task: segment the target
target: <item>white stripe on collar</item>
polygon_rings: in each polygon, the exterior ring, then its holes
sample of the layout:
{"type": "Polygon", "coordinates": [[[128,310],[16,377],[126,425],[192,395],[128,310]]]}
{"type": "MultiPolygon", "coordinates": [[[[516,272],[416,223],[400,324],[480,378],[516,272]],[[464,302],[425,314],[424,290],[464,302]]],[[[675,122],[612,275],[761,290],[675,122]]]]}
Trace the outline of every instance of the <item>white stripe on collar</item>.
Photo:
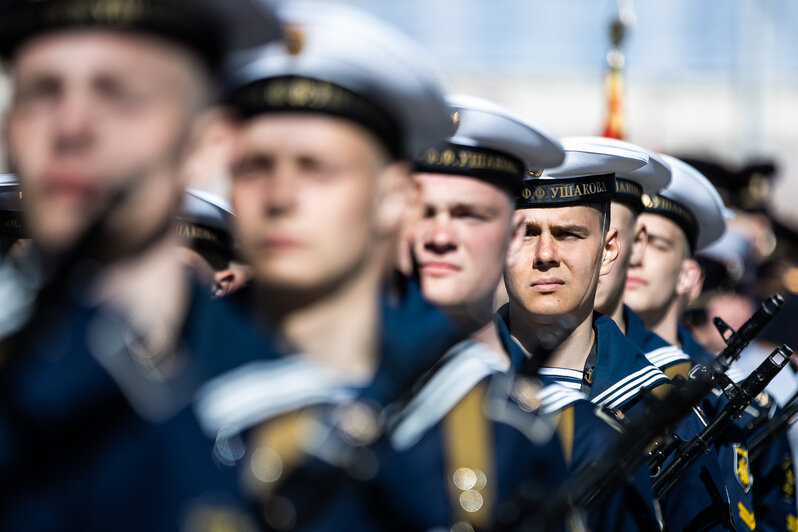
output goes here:
{"type": "Polygon", "coordinates": [[[680,349],[674,346],[666,346],[644,353],[649,362],[660,368],[670,364],[676,361],[691,361],[690,357],[680,349]]]}
{"type": "Polygon", "coordinates": [[[581,391],[575,391],[560,383],[555,383],[547,386],[540,392],[539,397],[541,400],[540,412],[545,415],[550,415],[580,400],[587,400],[587,398],[581,391]]]}
{"type": "Polygon", "coordinates": [[[509,368],[509,361],[503,359],[484,343],[468,339],[454,346],[444,357],[449,359],[429,380],[401,411],[394,415],[387,425],[392,428],[390,432],[390,440],[394,450],[403,451],[415,445],[428,430],[437,423],[476,385],[485,378],[493,374],[506,372],[509,368]]]}
{"type": "Polygon", "coordinates": [[[650,383],[660,380],[667,382],[667,377],[659,369],[652,365],[649,365],[627,376],[594,398],[592,402],[604,405],[612,403],[613,405],[620,396],[629,397],[628,392],[634,390],[638,392],[640,388],[650,383]]]}
{"type": "Polygon", "coordinates": [[[241,431],[270,418],[296,409],[312,405],[344,403],[355,399],[359,388],[345,382],[336,375],[319,364],[297,356],[292,356],[277,360],[252,362],[212,379],[199,390],[195,399],[194,408],[201,426],[208,434],[215,435],[222,427],[241,431]]]}

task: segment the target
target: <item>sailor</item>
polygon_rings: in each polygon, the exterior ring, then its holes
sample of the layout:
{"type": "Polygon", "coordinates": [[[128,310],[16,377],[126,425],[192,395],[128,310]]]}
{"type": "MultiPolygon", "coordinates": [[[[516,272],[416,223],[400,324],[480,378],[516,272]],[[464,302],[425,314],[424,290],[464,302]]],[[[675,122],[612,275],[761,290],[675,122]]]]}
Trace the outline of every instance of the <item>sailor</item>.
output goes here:
{"type": "MultiPolygon", "coordinates": [[[[645,256],[630,264],[624,298],[626,304],[641,317],[645,326],[673,346],[677,346],[691,357],[693,364],[712,362],[713,356],[702,349],[679,322],[679,317],[690,301],[699,295],[703,275],[693,253],[721,237],[725,228],[725,208],[718,193],[705,177],[694,168],[671,156],[662,155],[671,169],[672,179],[669,185],[657,195],[643,197],[645,209],[637,222],[646,225],[648,244],[645,256]]],[[[772,448],[777,456],[770,465],[765,466],[769,472],[758,475],[763,479],[761,487],[753,480],[758,476],[749,469],[746,447],[740,443],[745,437],[742,428],[748,421],[739,421],[715,444],[729,492],[728,499],[732,516],[738,529],[752,529],[774,523],[783,528],[796,505],[784,503],[780,487],[784,482],[764,483],[772,469],[784,478],[783,459],[789,458],[789,446],[784,438],[785,452],[777,446],[772,448]]],[[[716,390],[717,399],[714,406],[704,403],[705,415],[710,418],[723,405],[724,399],[716,390]]]]}
{"type": "Polygon", "coordinates": [[[26,230],[36,248],[25,254],[24,278],[15,283],[13,298],[4,290],[0,368],[0,440],[0,528],[9,530],[116,529],[160,530],[197,529],[220,515],[207,505],[235,503],[235,479],[221,474],[209,458],[211,449],[186,409],[201,372],[185,358],[197,344],[218,349],[229,339],[224,319],[198,326],[184,314],[208,308],[198,292],[193,292],[175,253],[174,217],[182,194],[180,167],[191,137],[213,99],[216,72],[224,54],[234,48],[263,42],[279,34],[278,22],[268,7],[244,0],[225,2],[166,0],[115,2],[99,0],[10,0],[0,5],[0,52],[11,76],[12,96],[5,123],[9,162],[20,181],[26,230]]]}
{"type": "Polygon", "coordinates": [[[286,26],[286,39],[232,62],[224,100],[238,116],[232,168],[232,198],[241,255],[253,268],[253,284],[232,298],[248,316],[274,331],[286,353],[280,357],[255,359],[208,382],[197,395],[196,410],[203,427],[230,468],[236,469],[266,528],[327,530],[384,528],[392,524],[374,500],[368,482],[380,472],[381,459],[376,445],[382,436],[382,408],[401,397],[461,337],[447,319],[422,298],[416,282],[393,275],[394,249],[406,217],[417,210],[410,171],[414,154],[446,137],[452,129],[451,113],[437,81],[419,59],[424,55],[391,27],[357,11],[325,3],[290,2],[278,11],[286,26]]]}
{"type": "Polygon", "coordinates": [[[198,282],[215,298],[224,297],[242,288],[249,281],[249,267],[237,260],[234,232],[234,214],[228,202],[219,196],[199,189],[189,188],[185,193],[177,218],[178,222],[177,230],[181,243],[180,250],[184,263],[191,268],[198,282]]]}
{"type": "Polygon", "coordinates": [[[642,356],[637,347],[626,339],[611,319],[592,311],[599,278],[610,272],[619,254],[619,231],[610,224],[610,202],[615,186],[615,172],[630,172],[645,165],[648,159],[638,152],[572,142],[564,145],[566,152],[565,163],[528,180],[518,198],[517,208],[525,217],[526,234],[520,260],[506,270],[505,279],[509,301],[499,312],[516,341],[525,349],[538,330],[564,315],[572,316],[576,324],[573,331],[541,369],[541,373],[575,390],[581,390],[595,403],[625,412],[637,404],[645,390],[653,390],[669,383],[668,378],[642,356]]]}

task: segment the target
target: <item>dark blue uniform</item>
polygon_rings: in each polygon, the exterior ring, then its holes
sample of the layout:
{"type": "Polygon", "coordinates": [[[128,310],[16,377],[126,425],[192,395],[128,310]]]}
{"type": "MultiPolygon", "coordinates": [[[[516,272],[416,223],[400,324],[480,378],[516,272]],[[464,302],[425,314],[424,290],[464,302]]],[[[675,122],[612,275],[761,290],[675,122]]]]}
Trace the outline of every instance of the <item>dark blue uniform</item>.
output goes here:
{"type": "MultiPolygon", "coordinates": [[[[200,432],[189,406],[192,392],[213,368],[209,365],[188,366],[161,382],[143,376],[147,368],[135,364],[125,345],[125,327],[107,312],[79,304],[63,294],[50,300],[47,311],[25,329],[1,344],[5,354],[0,369],[0,530],[201,530],[210,518],[243,526],[249,523],[242,500],[237,496],[236,477],[216,465],[211,457],[212,445],[200,432]]],[[[181,343],[187,353],[201,347],[221,348],[240,335],[224,309],[195,289],[181,343]],[[204,327],[194,328],[193,320],[202,317],[204,327]]]]}
{"type": "MultiPolygon", "coordinates": [[[[745,416],[734,423],[718,440],[715,445],[723,473],[730,495],[732,515],[739,530],[770,529],[770,524],[777,520],[783,522],[785,527],[787,521],[786,506],[777,491],[765,488],[764,482],[761,492],[755,481],[757,476],[749,467],[747,456],[745,426],[751,418],[745,416]],[[760,512],[767,517],[765,522],[760,521],[760,512]]],[[[698,344],[684,327],[679,326],[678,335],[683,351],[689,355],[695,364],[707,364],[713,361],[714,357],[698,344]]],[[[716,389],[714,393],[702,406],[710,419],[725,406],[726,398],[716,389]]],[[[767,468],[775,467],[780,472],[783,460],[779,446],[775,446],[776,454],[759,463],[767,468]]],[[[790,511],[794,512],[794,502],[790,511]]],[[[751,407],[755,412],[756,406],[751,407]]],[[[785,528],[775,528],[781,530],[785,528]]]]}
{"type": "MultiPolygon", "coordinates": [[[[718,453],[714,448],[708,453],[700,456],[694,465],[687,471],[673,488],[660,500],[666,528],[676,530],[733,530],[732,511],[736,509],[737,503],[752,504],[748,498],[742,500],[731,498],[733,494],[740,494],[736,487],[727,493],[728,472],[723,474],[718,453]]],[[[658,335],[646,329],[638,315],[624,305],[624,317],[626,325],[626,336],[640,348],[650,361],[672,377],[679,375],[685,376],[692,365],[690,357],[680,349],[669,344],[658,335]]],[[[706,420],[699,417],[700,413],[695,413],[682,421],[673,431],[683,440],[687,440],[699,432],[705,425],[706,420]]]]}
{"type": "MultiPolygon", "coordinates": [[[[390,454],[382,431],[383,409],[399,399],[425,373],[437,364],[445,352],[461,338],[442,314],[424,301],[416,282],[406,282],[398,301],[386,296],[383,301],[379,342],[379,365],[373,379],[366,383],[346,383],[321,364],[301,356],[280,356],[253,360],[208,382],[198,393],[195,409],[206,434],[215,439],[217,453],[227,456],[230,469],[237,469],[243,480],[244,491],[266,527],[282,528],[288,526],[295,530],[380,530],[395,525],[394,514],[386,512],[386,506],[378,488],[390,454]]],[[[414,507],[401,507],[401,516],[425,511],[414,507]]],[[[416,489],[405,482],[398,485],[403,489],[416,489]]],[[[422,466],[414,463],[412,471],[422,466]]]]}
{"type": "MultiPolygon", "coordinates": [[[[570,474],[589,463],[599,461],[603,458],[622,428],[614,422],[614,416],[602,407],[589,401],[586,396],[576,389],[575,382],[544,374],[541,378],[545,385],[553,383],[563,385],[563,391],[558,392],[543,405],[544,412],[570,405],[573,427],[573,435],[564,445],[570,474]],[[555,401],[559,396],[561,403],[555,401]]],[[[601,504],[588,509],[588,525],[591,530],[654,530],[659,528],[659,512],[655,506],[647,468],[643,467],[636,471],[632,480],[619,488],[601,504]]],[[[509,318],[505,307],[496,315],[501,337],[508,352],[515,358],[524,356],[523,350],[511,337],[508,325],[509,318]]],[[[597,345],[600,352],[609,353],[609,345],[615,336],[604,320],[596,327],[603,332],[597,335],[597,345]]],[[[649,365],[643,361],[637,361],[644,370],[643,375],[651,374],[655,376],[651,386],[668,382],[664,376],[648,369],[649,365]]],[[[607,369],[602,367],[598,373],[601,383],[607,382],[607,369]]],[[[634,402],[630,399],[621,403],[630,407],[634,402]]],[[[603,363],[608,362],[610,357],[597,357],[603,363]]]]}

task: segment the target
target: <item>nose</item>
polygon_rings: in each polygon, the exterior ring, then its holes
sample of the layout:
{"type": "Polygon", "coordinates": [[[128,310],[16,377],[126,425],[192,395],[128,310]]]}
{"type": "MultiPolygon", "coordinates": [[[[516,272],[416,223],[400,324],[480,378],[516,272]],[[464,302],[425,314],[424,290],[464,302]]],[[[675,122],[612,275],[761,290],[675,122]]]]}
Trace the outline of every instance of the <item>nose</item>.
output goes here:
{"type": "Polygon", "coordinates": [[[535,257],[535,265],[537,268],[546,269],[559,265],[559,258],[556,241],[549,233],[542,233],[539,237],[537,243],[535,257]]]}
{"type": "Polygon", "coordinates": [[[296,207],[297,199],[297,182],[289,168],[284,165],[278,165],[274,172],[267,181],[266,201],[267,211],[270,216],[278,216],[283,215],[291,211],[296,207]]]}
{"type": "Polygon", "coordinates": [[[451,223],[451,219],[445,214],[442,213],[432,219],[427,221],[429,227],[425,234],[424,243],[425,249],[436,254],[444,254],[457,248],[455,233],[451,223]]]}
{"type": "Polygon", "coordinates": [[[72,154],[84,151],[91,145],[94,138],[93,111],[89,96],[76,89],[66,89],[59,101],[52,115],[55,126],[55,138],[56,148],[60,153],[72,154]]]}

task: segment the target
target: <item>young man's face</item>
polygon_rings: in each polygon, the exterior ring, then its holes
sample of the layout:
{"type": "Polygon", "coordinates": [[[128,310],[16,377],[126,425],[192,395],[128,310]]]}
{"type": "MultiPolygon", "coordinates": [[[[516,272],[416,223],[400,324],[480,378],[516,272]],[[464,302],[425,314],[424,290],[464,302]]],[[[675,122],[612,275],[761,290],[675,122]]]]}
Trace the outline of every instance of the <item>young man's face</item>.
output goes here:
{"type": "Polygon", "coordinates": [[[435,174],[417,174],[416,179],[421,188],[423,215],[413,234],[413,252],[418,265],[423,293],[428,300],[442,307],[456,307],[487,303],[488,307],[505,266],[511,241],[519,225],[514,222],[514,201],[508,193],[491,184],[470,177],[435,174]]]}
{"type": "MultiPolygon", "coordinates": [[[[241,126],[234,159],[232,196],[241,251],[252,267],[256,282],[264,287],[305,292],[331,289],[357,275],[372,259],[377,246],[398,231],[402,212],[389,214],[391,187],[402,186],[388,169],[399,165],[389,164],[376,138],[359,126],[349,121],[320,114],[284,113],[257,116],[241,126]]],[[[409,182],[409,176],[406,171],[397,179],[409,182]]]]}
{"type": "Polygon", "coordinates": [[[172,215],[181,193],[178,170],[192,122],[204,99],[198,87],[208,83],[196,58],[187,50],[157,38],[139,34],[101,31],[64,31],[36,36],[18,50],[12,68],[13,97],[7,118],[9,162],[21,179],[30,234],[46,251],[61,252],[70,247],[96,218],[105,216],[104,231],[111,245],[123,248],[135,246],[160,229],[172,215]],[[109,214],[109,203],[121,188],[130,191],[109,214]]]}
{"type": "Polygon", "coordinates": [[[631,264],[627,276],[624,300],[635,312],[642,313],[656,312],[666,308],[675,299],[684,261],[690,260],[689,249],[685,235],[676,223],[660,215],[644,213],[639,216],[638,222],[646,225],[648,239],[646,253],[642,260],[631,264]]]}
{"type": "Polygon", "coordinates": [[[611,226],[617,230],[620,246],[618,258],[611,271],[606,275],[600,277],[596,294],[595,307],[598,310],[608,314],[615,310],[614,308],[622,299],[626,281],[627,272],[634,252],[639,254],[641,250],[635,249],[635,246],[644,246],[645,242],[636,242],[637,226],[636,222],[637,218],[636,213],[627,205],[617,202],[611,202],[611,226]]]}
{"type": "Polygon", "coordinates": [[[525,236],[518,261],[506,271],[505,278],[510,304],[518,306],[527,314],[541,321],[547,321],[567,314],[588,316],[593,307],[596,287],[599,276],[609,272],[617,255],[617,232],[611,228],[606,235],[602,231],[602,217],[598,210],[587,206],[570,206],[555,208],[536,208],[519,210],[524,214],[525,236]]]}

